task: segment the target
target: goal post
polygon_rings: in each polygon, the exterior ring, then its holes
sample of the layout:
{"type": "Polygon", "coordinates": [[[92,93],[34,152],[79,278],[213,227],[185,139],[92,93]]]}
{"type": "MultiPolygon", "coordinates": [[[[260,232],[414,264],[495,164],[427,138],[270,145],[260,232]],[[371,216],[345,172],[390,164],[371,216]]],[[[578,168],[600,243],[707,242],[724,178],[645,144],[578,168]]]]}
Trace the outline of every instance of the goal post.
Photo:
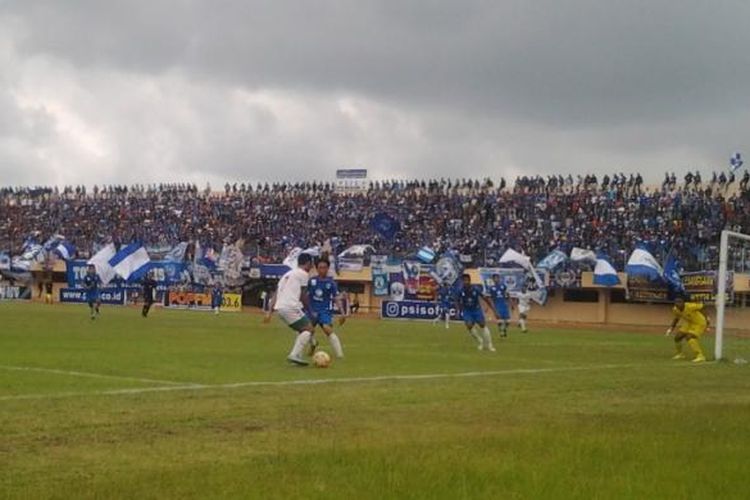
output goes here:
{"type": "Polygon", "coordinates": [[[716,303],[715,301],[716,313],[715,352],[715,359],[719,360],[723,359],[724,353],[724,336],[725,314],[727,285],[728,269],[729,245],[730,239],[737,239],[746,242],[750,242],[750,235],[748,235],[723,229],[720,240],[718,280],[716,303]]]}

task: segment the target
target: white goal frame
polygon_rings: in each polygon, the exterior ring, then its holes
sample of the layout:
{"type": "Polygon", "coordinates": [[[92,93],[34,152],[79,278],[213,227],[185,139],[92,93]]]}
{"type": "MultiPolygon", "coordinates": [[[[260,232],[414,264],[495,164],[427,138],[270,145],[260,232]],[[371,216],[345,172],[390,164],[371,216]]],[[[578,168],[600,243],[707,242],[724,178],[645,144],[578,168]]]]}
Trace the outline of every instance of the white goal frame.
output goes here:
{"type": "Polygon", "coordinates": [[[716,309],[715,357],[716,361],[723,359],[723,345],[725,314],[727,279],[728,272],[727,268],[728,262],[728,244],[730,238],[744,240],[750,242],[750,235],[727,230],[723,230],[721,234],[720,246],[718,280],[718,287],[715,305],[716,309]]]}

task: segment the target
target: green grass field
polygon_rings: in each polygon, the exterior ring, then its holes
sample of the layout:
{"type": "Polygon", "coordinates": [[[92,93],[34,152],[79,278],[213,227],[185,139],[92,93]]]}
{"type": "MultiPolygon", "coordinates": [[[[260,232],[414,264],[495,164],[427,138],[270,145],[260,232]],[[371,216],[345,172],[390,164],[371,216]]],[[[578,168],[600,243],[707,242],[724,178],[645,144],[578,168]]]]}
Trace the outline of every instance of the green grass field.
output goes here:
{"type": "Polygon", "coordinates": [[[86,307],[4,304],[0,308],[0,498],[358,498],[468,498],[747,498],[750,457],[750,367],[729,363],[711,363],[699,366],[671,360],[671,340],[655,334],[581,330],[539,330],[497,341],[498,353],[478,352],[460,324],[448,330],[423,323],[352,320],[340,330],[348,357],[327,369],[289,367],[284,360],[293,336],[277,321],[263,326],[257,314],[213,315],[196,312],[156,310],[147,321],[133,308],[105,308],[99,321],[88,320],[86,307]]]}

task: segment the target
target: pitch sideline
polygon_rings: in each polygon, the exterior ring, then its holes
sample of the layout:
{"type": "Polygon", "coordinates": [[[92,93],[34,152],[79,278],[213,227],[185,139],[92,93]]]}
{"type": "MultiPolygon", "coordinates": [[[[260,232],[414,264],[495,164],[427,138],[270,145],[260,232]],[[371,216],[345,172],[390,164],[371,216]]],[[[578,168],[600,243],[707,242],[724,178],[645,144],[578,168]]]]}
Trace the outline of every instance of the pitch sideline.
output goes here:
{"type": "Polygon", "coordinates": [[[368,377],[353,377],[268,381],[255,381],[215,384],[181,384],[173,382],[169,385],[81,392],[67,392],[47,394],[27,394],[0,396],[0,401],[44,399],[54,399],[89,396],[128,395],[159,392],[192,391],[231,389],[250,387],[264,387],[306,385],[322,385],[342,383],[358,383],[400,381],[409,381],[462,378],[488,377],[502,375],[554,373],[629,368],[640,365],[632,364],[607,364],[605,365],[593,365],[540,368],[525,368],[489,371],[478,371],[451,373],[438,373],[372,376],[368,377]]]}
{"type": "Polygon", "coordinates": [[[189,385],[189,383],[166,380],[144,378],[104,374],[89,372],[71,371],[58,369],[38,367],[15,366],[5,365],[0,365],[0,370],[13,371],[23,371],[45,373],[81,377],[117,380],[176,386],[180,386],[189,385]]]}

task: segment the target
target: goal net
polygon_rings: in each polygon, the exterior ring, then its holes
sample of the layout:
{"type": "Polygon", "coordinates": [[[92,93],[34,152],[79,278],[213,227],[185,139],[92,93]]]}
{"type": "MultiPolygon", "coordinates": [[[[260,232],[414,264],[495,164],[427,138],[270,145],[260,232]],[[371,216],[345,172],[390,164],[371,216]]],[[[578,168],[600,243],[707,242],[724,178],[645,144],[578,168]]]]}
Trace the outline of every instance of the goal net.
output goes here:
{"type": "Polygon", "coordinates": [[[715,359],[726,360],[739,364],[744,364],[750,362],[750,235],[732,231],[724,230],[721,235],[719,254],[719,266],[717,279],[715,341],[715,359]]]}

